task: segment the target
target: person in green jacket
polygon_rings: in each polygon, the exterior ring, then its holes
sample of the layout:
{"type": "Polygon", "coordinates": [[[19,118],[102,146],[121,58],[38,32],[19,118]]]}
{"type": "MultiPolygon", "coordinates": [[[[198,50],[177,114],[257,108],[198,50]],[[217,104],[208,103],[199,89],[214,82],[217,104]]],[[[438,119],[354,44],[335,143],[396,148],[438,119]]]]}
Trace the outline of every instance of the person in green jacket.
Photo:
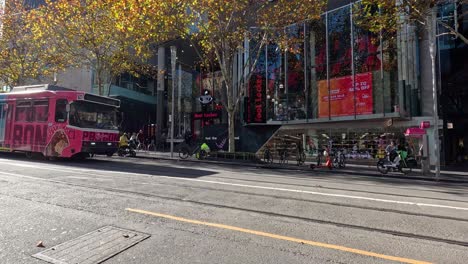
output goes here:
{"type": "Polygon", "coordinates": [[[210,151],[210,149],[208,145],[208,143],[207,145],[205,141],[200,147],[200,153],[199,151],[196,155],[196,158],[201,159],[202,159],[207,156],[210,151]],[[202,153],[204,154],[199,154],[202,153]]]}

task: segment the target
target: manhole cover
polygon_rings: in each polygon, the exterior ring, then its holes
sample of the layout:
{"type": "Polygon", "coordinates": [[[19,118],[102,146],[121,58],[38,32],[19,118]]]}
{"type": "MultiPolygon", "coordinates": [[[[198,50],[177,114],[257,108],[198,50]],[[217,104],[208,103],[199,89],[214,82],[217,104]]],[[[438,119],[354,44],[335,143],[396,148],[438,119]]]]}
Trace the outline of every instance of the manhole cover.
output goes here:
{"type": "Polygon", "coordinates": [[[149,234],[119,228],[110,226],[107,226],[94,231],[46,250],[33,255],[33,257],[52,263],[59,264],[89,264],[100,263],[123,251],[149,237],[149,234]]]}

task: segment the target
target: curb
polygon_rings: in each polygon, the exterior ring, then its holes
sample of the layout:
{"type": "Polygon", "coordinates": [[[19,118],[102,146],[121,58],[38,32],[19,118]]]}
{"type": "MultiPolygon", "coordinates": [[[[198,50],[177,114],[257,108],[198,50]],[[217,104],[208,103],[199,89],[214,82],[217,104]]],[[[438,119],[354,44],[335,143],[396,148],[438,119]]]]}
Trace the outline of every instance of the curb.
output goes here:
{"type": "Polygon", "coordinates": [[[344,174],[360,176],[369,176],[382,178],[397,179],[407,179],[423,181],[435,182],[458,183],[468,183],[468,176],[454,176],[457,177],[466,177],[467,179],[452,179],[442,178],[437,181],[437,180],[431,177],[404,175],[397,174],[385,175],[378,173],[374,173],[370,171],[361,171],[341,170],[343,169],[335,170],[317,170],[311,169],[307,166],[300,166],[294,167],[291,165],[282,166],[280,165],[277,166],[273,165],[258,164],[249,162],[242,163],[238,162],[220,161],[206,160],[196,160],[188,159],[184,160],[177,158],[161,157],[137,156],[136,158],[155,160],[164,160],[180,162],[203,163],[225,165],[242,166],[247,167],[267,169],[280,170],[308,171],[313,171],[319,173],[328,174],[332,173],[337,172],[344,174]]]}

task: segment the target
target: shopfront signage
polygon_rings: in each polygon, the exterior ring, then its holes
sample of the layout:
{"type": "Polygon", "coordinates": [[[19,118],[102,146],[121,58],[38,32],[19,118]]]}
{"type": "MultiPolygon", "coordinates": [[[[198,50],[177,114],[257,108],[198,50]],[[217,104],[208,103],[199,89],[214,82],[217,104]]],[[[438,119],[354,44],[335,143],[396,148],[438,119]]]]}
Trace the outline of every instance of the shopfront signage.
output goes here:
{"type": "Polygon", "coordinates": [[[249,99],[251,115],[251,122],[256,123],[265,123],[266,119],[266,115],[265,110],[266,112],[265,91],[265,84],[264,79],[261,74],[252,75],[250,83],[250,101],[249,99]]]}
{"type": "Polygon", "coordinates": [[[201,104],[208,104],[212,102],[213,100],[212,96],[210,95],[203,95],[199,97],[199,100],[201,104]]]}
{"type": "Polygon", "coordinates": [[[319,106],[319,117],[324,118],[330,116],[334,117],[341,116],[351,116],[355,114],[359,115],[372,114],[373,112],[373,100],[372,77],[372,73],[370,72],[357,74],[354,79],[351,75],[332,79],[329,80],[330,86],[328,86],[328,80],[323,80],[318,82],[319,94],[318,92],[319,106]],[[353,85],[353,78],[355,81],[353,85]]]}
{"type": "Polygon", "coordinates": [[[423,129],[430,128],[430,121],[422,121],[420,124],[420,128],[423,129]]]}
{"type": "Polygon", "coordinates": [[[405,136],[410,137],[414,137],[418,138],[424,136],[422,135],[426,135],[426,133],[425,129],[420,128],[416,127],[412,128],[408,128],[405,132],[405,136]]]}
{"type": "Polygon", "coordinates": [[[210,119],[220,118],[220,112],[206,112],[204,113],[200,112],[196,112],[194,113],[193,114],[193,120],[210,119]]]}

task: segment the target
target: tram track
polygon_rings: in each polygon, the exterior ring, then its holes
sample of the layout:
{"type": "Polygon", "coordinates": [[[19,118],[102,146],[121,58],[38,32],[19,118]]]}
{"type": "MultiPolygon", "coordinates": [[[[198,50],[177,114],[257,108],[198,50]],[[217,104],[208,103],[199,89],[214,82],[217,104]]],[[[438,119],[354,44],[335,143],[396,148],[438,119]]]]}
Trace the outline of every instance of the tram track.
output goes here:
{"type": "MultiPolygon", "coordinates": [[[[333,226],[357,230],[396,236],[421,240],[436,242],[459,246],[468,247],[468,242],[466,241],[455,240],[431,236],[398,231],[364,226],[319,219],[294,215],[283,214],[264,210],[252,209],[235,206],[225,205],[214,203],[205,202],[182,198],[173,197],[143,192],[107,187],[84,184],[72,183],[66,181],[62,181],[31,176],[23,176],[27,178],[40,181],[87,189],[110,192],[119,195],[126,195],[139,196],[152,199],[159,199],[178,202],[187,203],[215,208],[233,210],[244,212],[252,213],[284,219],[295,220],[311,223],[333,226]]],[[[451,220],[467,222],[467,219],[455,219],[450,219],[451,220]]],[[[434,217],[429,215],[426,217],[434,217]]],[[[9,195],[4,193],[3,195],[9,195]]]]}
{"type": "MultiPolygon", "coordinates": [[[[361,190],[352,189],[348,188],[341,188],[329,187],[318,184],[313,185],[309,184],[303,184],[283,182],[273,181],[268,181],[252,179],[241,178],[231,177],[216,175],[210,175],[206,177],[211,177],[220,179],[241,181],[255,183],[274,184],[278,184],[284,186],[300,187],[313,188],[318,188],[326,190],[343,191],[349,192],[369,194],[402,197],[406,198],[427,199],[437,201],[452,202],[456,202],[467,203],[468,201],[464,200],[456,199],[450,199],[417,195],[401,194],[396,193],[380,192],[361,190]]],[[[129,168],[119,168],[119,172],[124,172],[142,174],[148,175],[154,173],[161,173],[161,171],[155,170],[147,170],[139,169],[137,166],[129,168]]],[[[95,170],[100,170],[104,168],[111,172],[116,169],[115,167],[106,165],[102,166],[98,168],[89,168],[95,170]]],[[[443,192],[435,190],[419,189],[417,191],[423,191],[439,193],[447,194],[447,192],[443,192]]],[[[190,168],[185,166],[181,169],[188,169],[190,168]]],[[[296,179],[298,178],[290,177],[286,179],[296,179]]],[[[393,186],[390,188],[400,189],[404,188],[397,188],[393,186]]],[[[158,175],[154,175],[154,177],[158,177],[158,175]]],[[[302,178],[298,180],[306,180],[302,178]]],[[[406,188],[403,189],[408,190],[406,188]]]]}
{"type": "Polygon", "coordinates": [[[168,183],[157,183],[163,185],[177,187],[182,188],[197,189],[215,191],[224,192],[228,192],[234,194],[248,195],[253,196],[287,200],[291,201],[304,202],[316,204],[330,205],[334,206],[350,208],[369,210],[373,211],[393,213],[400,214],[431,218],[436,219],[446,220],[450,220],[468,223],[468,219],[464,218],[445,216],[436,215],[420,213],[416,213],[408,211],[392,209],[364,206],[332,202],[320,201],[309,199],[297,198],[278,195],[273,195],[257,193],[247,192],[225,189],[218,189],[210,187],[194,186],[176,184],[168,183]]]}
{"type": "MultiPolygon", "coordinates": [[[[310,185],[312,184],[303,184],[283,182],[241,178],[231,177],[216,175],[207,175],[211,177],[222,179],[241,181],[256,183],[277,184],[284,186],[318,188],[326,190],[330,190],[351,192],[367,194],[382,195],[401,197],[408,198],[427,199],[437,201],[456,202],[467,203],[468,201],[457,199],[451,199],[418,195],[414,195],[394,193],[370,191],[358,189],[344,188],[329,187],[318,184],[310,185]]],[[[127,161],[120,160],[118,161],[111,160],[113,161],[96,159],[93,161],[99,161],[99,167],[91,166],[87,168],[98,171],[104,169],[105,169],[109,172],[115,172],[116,167],[103,164],[109,162],[113,163],[128,164],[131,166],[127,167],[119,167],[119,172],[124,172],[136,174],[146,174],[144,175],[152,174],[165,173],[159,170],[144,169],[138,168],[137,164],[127,161]]],[[[309,179],[325,182],[331,182],[324,179],[320,179],[303,177],[297,177],[293,176],[287,177],[276,175],[269,175],[269,177],[280,178],[284,179],[305,180],[309,179]]],[[[446,194],[456,194],[455,192],[451,192],[428,189],[416,189],[420,191],[446,194]]],[[[54,163],[52,164],[60,167],[68,166],[77,167],[75,163],[66,162],[65,165],[54,163]]],[[[377,186],[370,184],[359,184],[347,182],[332,182],[335,183],[343,183],[367,187],[368,186],[377,186]]],[[[412,190],[404,187],[400,187],[390,186],[389,188],[400,190],[412,190]]],[[[180,167],[171,167],[174,169],[193,169],[190,167],[182,166],[180,167]]],[[[191,175],[186,171],[187,176],[199,177],[199,175],[195,173],[191,175]]],[[[38,162],[42,165],[50,164],[51,163],[38,162]]],[[[30,163],[32,161],[23,160],[30,163]]],[[[142,164],[151,166],[151,165],[144,163],[142,164]]],[[[255,174],[252,172],[247,172],[250,174],[255,174]]],[[[237,171],[230,171],[234,173],[237,171]]],[[[154,175],[156,178],[158,175],[154,175]]]]}

